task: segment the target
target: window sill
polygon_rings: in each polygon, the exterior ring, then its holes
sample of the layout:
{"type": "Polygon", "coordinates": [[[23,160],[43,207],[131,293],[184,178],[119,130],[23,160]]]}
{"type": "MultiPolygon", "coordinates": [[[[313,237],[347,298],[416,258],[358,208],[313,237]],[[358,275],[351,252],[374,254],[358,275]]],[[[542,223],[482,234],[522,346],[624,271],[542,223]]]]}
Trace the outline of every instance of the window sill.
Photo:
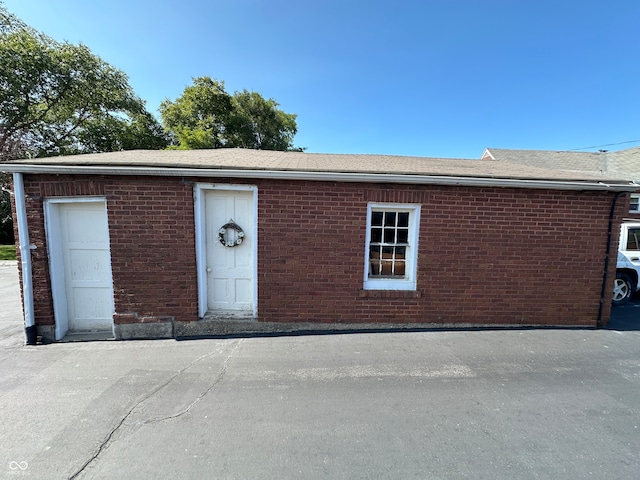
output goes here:
{"type": "Polygon", "coordinates": [[[359,298],[386,298],[390,299],[401,298],[421,298],[421,291],[417,290],[366,290],[362,289],[359,293],[359,298]]]}

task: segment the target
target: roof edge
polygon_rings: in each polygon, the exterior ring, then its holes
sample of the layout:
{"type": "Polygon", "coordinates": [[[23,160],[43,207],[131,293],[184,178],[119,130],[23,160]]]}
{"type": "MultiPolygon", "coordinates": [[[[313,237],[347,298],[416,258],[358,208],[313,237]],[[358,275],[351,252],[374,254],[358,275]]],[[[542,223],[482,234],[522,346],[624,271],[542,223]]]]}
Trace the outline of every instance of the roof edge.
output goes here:
{"type": "Polygon", "coordinates": [[[381,183],[416,184],[459,186],[498,187],[591,191],[634,192],[640,190],[640,184],[615,180],[605,181],[533,179],[522,179],[502,177],[473,177],[438,175],[410,174],[358,173],[274,170],[179,168],[155,167],[66,166],[56,165],[31,165],[6,163],[1,165],[2,171],[9,173],[42,174],[69,174],[151,176],[210,177],[219,178],[224,177],[293,180],[381,183]]]}

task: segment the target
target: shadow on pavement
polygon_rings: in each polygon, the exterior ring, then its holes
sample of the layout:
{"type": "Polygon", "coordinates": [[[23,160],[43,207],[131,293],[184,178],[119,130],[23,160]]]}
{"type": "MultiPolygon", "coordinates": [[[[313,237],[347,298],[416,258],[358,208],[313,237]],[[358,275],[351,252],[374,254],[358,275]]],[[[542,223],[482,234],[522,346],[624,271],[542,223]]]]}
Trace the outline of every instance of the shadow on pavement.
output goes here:
{"type": "Polygon", "coordinates": [[[605,328],[609,330],[626,331],[636,331],[640,330],[640,294],[637,294],[627,305],[615,307],[612,307],[611,318],[608,324],[605,328]]]}

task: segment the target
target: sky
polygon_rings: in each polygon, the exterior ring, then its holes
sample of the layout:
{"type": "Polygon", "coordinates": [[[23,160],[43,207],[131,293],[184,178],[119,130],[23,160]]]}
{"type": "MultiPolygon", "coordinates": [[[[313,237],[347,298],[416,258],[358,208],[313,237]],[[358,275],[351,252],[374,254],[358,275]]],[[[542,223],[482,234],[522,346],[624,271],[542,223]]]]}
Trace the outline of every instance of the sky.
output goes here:
{"type": "Polygon", "coordinates": [[[486,147],[500,148],[596,151],[600,149],[613,150],[640,146],[640,36],[637,24],[640,13],[639,0],[181,0],[3,0],[6,8],[31,26],[57,40],[85,44],[101,58],[126,73],[136,94],[146,101],[148,110],[155,114],[163,99],[175,100],[196,76],[207,76],[224,81],[228,93],[246,89],[276,100],[284,112],[297,114],[298,133],[293,143],[309,152],[382,154],[458,158],[479,158],[486,147]]]}

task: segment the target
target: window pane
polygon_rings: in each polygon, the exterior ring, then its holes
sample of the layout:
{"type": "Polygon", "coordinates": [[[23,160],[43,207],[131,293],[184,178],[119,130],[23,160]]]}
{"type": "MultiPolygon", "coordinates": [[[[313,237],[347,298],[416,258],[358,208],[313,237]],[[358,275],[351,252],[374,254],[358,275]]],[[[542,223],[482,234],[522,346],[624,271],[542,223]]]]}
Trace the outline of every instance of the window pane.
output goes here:
{"type": "Polygon", "coordinates": [[[626,250],[640,250],[640,229],[629,229],[626,250]]]}
{"type": "Polygon", "coordinates": [[[381,214],[377,219],[384,223],[383,227],[375,226],[371,227],[371,241],[369,253],[369,277],[404,277],[406,268],[406,257],[408,238],[409,233],[408,222],[409,214],[405,212],[388,212],[374,212],[381,214]],[[396,226],[396,221],[407,224],[403,227],[396,226]]]}
{"type": "Polygon", "coordinates": [[[399,213],[398,214],[398,227],[408,227],[409,221],[409,213],[407,212],[401,212],[399,213]]]}
{"type": "Polygon", "coordinates": [[[371,242],[375,243],[379,243],[382,242],[382,228],[372,228],[371,231],[371,242]]]}
{"type": "Polygon", "coordinates": [[[385,212],[385,215],[384,226],[395,226],[396,222],[396,212],[385,212]]]}
{"type": "Polygon", "coordinates": [[[384,242],[387,243],[395,243],[395,231],[392,229],[385,229],[384,232],[384,242]]]}
{"type": "Polygon", "coordinates": [[[370,264],[369,272],[369,276],[379,275],[380,271],[380,254],[379,247],[370,247],[369,256],[369,266],[370,264]]]}
{"type": "Polygon", "coordinates": [[[383,212],[372,212],[371,225],[374,226],[382,226],[383,214],[383,212]]]}
{"type": "Polygon", "coordinates": [[[392,274],[393,257],[393,247],[383,247],[382,250],[381,271],[381,275],[388,276],[392,274]]]}

